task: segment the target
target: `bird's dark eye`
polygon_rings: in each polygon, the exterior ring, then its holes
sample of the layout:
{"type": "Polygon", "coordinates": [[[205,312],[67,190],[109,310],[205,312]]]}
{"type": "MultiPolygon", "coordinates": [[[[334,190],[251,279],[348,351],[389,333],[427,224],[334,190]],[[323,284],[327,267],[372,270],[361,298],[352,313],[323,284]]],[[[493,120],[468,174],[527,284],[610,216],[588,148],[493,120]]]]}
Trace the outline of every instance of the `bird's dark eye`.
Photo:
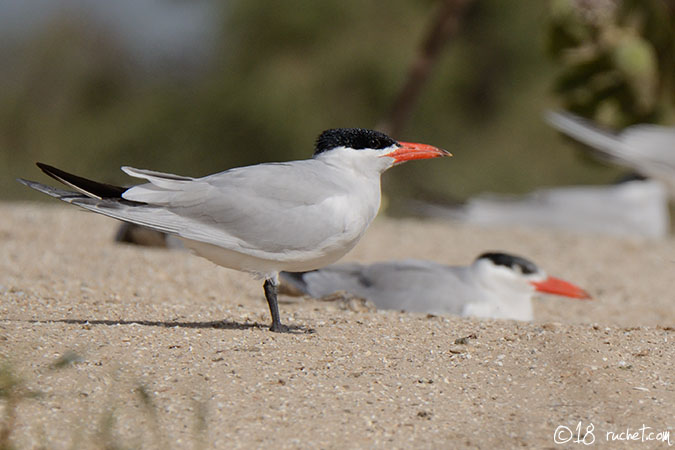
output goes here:
{"type": "Polygon", "coordinates": [[[514,270],[517,270],[526,275],[535,273],[539,271],[538,267],[533,262],[521,257],[505,253],[493,252],[489,252],[481,255],[476,259],[488,259],[496,265],[506,266],[514,270]]]}
{"type": "Polygon", "coordinates": [[[398,144],[395,140],[383,133],[373,130],[357,128],[340,128],[336,129],[330,129],[323,132],[317,139],[314,155],[339,147],[346,147],[356,149],[383,149],[398,144]]]}

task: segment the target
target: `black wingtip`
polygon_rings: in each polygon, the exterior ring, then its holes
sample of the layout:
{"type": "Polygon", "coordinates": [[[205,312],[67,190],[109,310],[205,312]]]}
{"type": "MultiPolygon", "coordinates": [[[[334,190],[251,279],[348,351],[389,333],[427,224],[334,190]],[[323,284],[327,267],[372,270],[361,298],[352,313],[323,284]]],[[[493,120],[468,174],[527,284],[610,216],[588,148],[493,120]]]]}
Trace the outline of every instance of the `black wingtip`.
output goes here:
{"type": "Polygon", "coordinates": [[[75,175],[69,173],[47,164],[36,161],[36,165],[47,175],[62,183],[70,186],[88,195],[100,198],[120,198],[127,188],[94,181],[75,175]]]}
{"type": "Polygon", "coordinates": [[[50,170],[59,170],[54,167],[40,162],[36,162],[36,165],[44,172],[48,174],[50,170]]]}
{"type": "Polygon", "coordinates": [[[69,175],[69,174],[55,167],[40,162],[36,162],[36,166],[41,169],[43,173],[59,181],[62,181],[61,178],[64,178],[63,175],[69,175]]]}

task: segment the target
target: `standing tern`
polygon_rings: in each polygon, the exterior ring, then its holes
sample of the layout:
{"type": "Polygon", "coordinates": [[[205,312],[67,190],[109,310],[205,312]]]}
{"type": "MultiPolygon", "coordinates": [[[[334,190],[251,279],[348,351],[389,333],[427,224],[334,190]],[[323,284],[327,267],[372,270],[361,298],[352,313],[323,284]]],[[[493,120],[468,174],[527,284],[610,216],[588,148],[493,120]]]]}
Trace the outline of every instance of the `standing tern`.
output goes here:
{"type": "Polygon", "coordinates": [[[380,132],[357,128],[325,130],[318,138],[312,159],[280,163],[268,163],[232,169],[200,178],[194,178],[126,167],[121,169],[130,176],[147,180],[147,183],[127,188],[92,181],[41,163],[36,164],[42,171],[76,191],[67,191],[20,178],[23,184],[64,201],[107,216],[177,236],[195,253],[221,266],[252,273],[265,279],[264,290],[272,318],[271,331],[284,331],[278,312],[277,292],[279,272],[312,270],[335,262],[354,247],[378,212],[380,204],[380,174],[390,167],[411,160],[450,156],[449,152],[429,145],[397,141],[380,132]]]}
{"type": "Polygon", "coordinates": [[[540,292],[581,299],[591,298],[586,291],[566,281],[549,276],[532,262],[522,257],[500,252],[489,252],[481,255],[469,266],[449,266],[425,260],[409,260],[382,262],[369,265],[353,264],[340,264],[312,271],[297,273],[282,272],[280,278],[284,286],[289,286],[291,291],[299,291],[312,297],[319,298],[341,291],[373,302],[377,308],[433,313],[447,313],[456,315],[529,321],[533,319],[532,295],[536,292],[540,292]]]}
{"type": "Polygon", "coordinates": [[[670,127],[648,124],[643,124],[631,126],[618,133],[601,129],[590,121],[570,113],[564,112],[548,112],[545,119],[559,131],[591,147],[603,158],[617,164],[631,169],[645,176],[659,180],[667,185],[670,193],[671,199],[675,199],[675,127],[670,127]]]}

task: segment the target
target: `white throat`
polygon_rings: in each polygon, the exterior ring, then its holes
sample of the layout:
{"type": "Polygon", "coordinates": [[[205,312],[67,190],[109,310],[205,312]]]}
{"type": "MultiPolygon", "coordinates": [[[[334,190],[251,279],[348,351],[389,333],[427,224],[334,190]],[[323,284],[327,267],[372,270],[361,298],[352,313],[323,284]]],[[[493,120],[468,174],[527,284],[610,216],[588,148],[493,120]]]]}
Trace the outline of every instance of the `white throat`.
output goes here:
{"type": "Polygon", "coordinates": [[[471,304],[467,309],[472,309],[470,315],[526,321],[531,321],[534,317],[532,299],[535,289],[529,282],[527,277],[508,268],[501,266],[496,266],[489,261],[483,260],[477,260],[471,267],[476,282],[482,286],[486,293],[486,297],[484,301],[471,304]]]}
{"type": "Polygon", "coordinates": [[[366,149],[358,150],[342,147],[338,147],[320,154],[314,157],[330,165],[350,170],[357,173],[369,176],[379,175],[394,165],[394,158],[384,156],[395,148],[393,147],[380,150],[366,149]]]}

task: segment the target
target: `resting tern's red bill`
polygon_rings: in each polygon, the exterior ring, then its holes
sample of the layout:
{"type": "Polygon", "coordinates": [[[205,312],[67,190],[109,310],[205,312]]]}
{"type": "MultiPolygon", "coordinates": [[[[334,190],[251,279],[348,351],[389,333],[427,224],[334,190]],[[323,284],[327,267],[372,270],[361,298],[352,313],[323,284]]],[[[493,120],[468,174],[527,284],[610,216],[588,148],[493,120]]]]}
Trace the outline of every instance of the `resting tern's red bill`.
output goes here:
{"type": "Polygon", "coordinates": [[[587,120],[573,114],[565,112],[548,112],[546,118],[549,123],[559,131],[595,149],[600,156],[613,162],[636,171],[641,175],[659,180],[667,185],[672,199],[675,199],[675,127],[670,127],[648,124],[643,124],[631,126],[618,133],[604,130],[587,120]]]}
{"type": "Polygon", "coordinates": [[[312,159],[280,163],[269,163],[232,169],[201,178],[194,178],[126,167],[121,169],[131,176],[144,179],[149,182],[128,188],[94,182],[41,163],[37,165],[47,174],[78,192],[63,190],[23,179],[19,181],[39,191],[97,213],[180,237],[187,248],[221,266],[252,273],[265,279],[264,290],[272,318],[271,331],[283,331],[278,311],[277,292],[279,271],[303,271],[316,269],[336,261],[354,247],[376,215],[380,205],[380,174],[390,167],[411,160],[450,156],[450,152],[427,145],[397,141],[380,132],[358,128],[326,130],[319,136],[312,159]]]}
{"type": "Polygon", "coordinates": [[[549,276],[532,262],[524,258],[505,253],[491,252],[482,254],[469,266],[449,266],[429,261],[413,260],[382,262],[369,265],[353,264],[342,264],[302,273],[281,272],[281,281],[310,296],[320,298],[341,291],[372,301],[378,308],[441,314],[447,313],[456,315],[529,321],[533,319],[532,295],[539,292],[581,299],[590,299],[589,294],[581,288],[561,279],[549,276]]]}

